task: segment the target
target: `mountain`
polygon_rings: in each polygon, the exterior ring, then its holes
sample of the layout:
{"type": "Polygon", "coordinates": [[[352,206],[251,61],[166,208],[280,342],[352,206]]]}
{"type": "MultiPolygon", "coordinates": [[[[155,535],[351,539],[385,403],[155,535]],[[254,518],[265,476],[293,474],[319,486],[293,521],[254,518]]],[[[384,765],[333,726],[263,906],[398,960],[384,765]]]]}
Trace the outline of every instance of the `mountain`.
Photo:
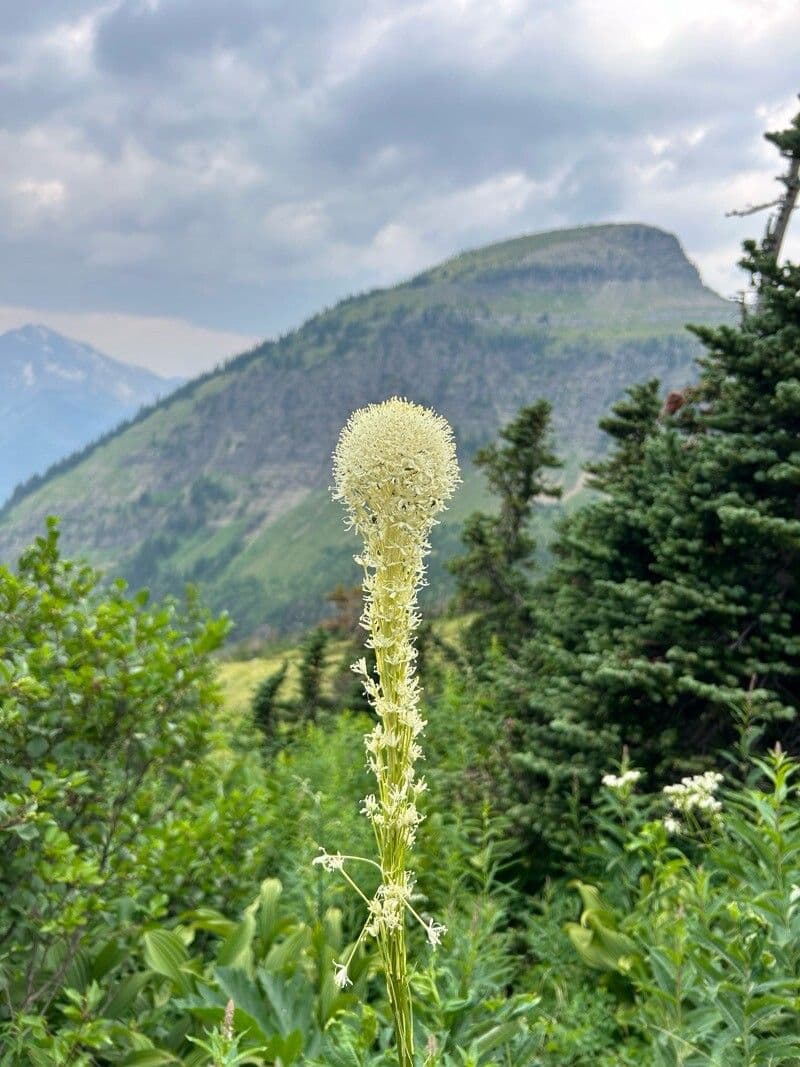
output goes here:
{"type": "Polygon", "coordinates": [[[141,407],[168,393],[178,384],[177,380],[166,380],[144,369],[118,362],[87,345],[70,339],[42,326],[29,325],[0,335],[0,501],[5,500],[14,486],[47,469],[54,463],[90,442],[136,412],[141,407]]]}
{"type": "MultiPolygon", "coordinates": [[[[325,593],[339,582],[357,580],[352,561],[355,541],[343,531],[340,509],[329,502],[330,455],[340,428],[353,408],[397,394],[434,407],[452,421],[463,460],[526,403],[544,395],[553,402],[558,445],[566,459],[565,484],[575,485],[582,460],[603,448],[596,422],[630,383],[658,375],[667,389],[692,381],[699,345],[684,328],[686,321],[718,322],[731,317],[731,306],[705,287],[673,235],[641,224],[594,226],[523,237],[460,255],[398,286],[347,299],[277,341],[268,342],[184,386],[99,445],[76,456],[38,484],[16,494],[0,515],[0,558],[9,560],[40,531],[47,513],[61,516],[64,547],[157,592],[178,591],[186,581],[198,582],[212,607],[230,609],[241,636],[266,625],[284,629],[305,625],[322,614],[325,593]]],[[[464,484],[436,539],[435,569],[458,545],[458,522],[484,499],[480,479],[467,461],[464,484]]]]}

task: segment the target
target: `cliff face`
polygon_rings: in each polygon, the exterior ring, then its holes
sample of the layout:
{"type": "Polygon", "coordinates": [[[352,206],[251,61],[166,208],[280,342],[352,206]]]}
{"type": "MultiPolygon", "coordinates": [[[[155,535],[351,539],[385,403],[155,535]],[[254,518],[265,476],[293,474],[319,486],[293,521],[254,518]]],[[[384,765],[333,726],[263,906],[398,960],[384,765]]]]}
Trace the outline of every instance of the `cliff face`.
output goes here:
{"type": "MultiPolygon", "coordinates": [[[[158,592],[179,591],[186,581],[198,581],[215,608],[228,607],[243,633],[265,624],[282,627],[305,624],[321,613],[323,593],[341,580],[355,580],[350,543],[327,496],[330,454],[341,426],[353,408],[397,394],[434,407],[452,422],[465,459],[523,404],[543,396],[553,401],[558,447],[568,460],[567,477],[574,482],[579,462],[602,447],[597,421],[628,384],[657,375],[667,388],[691,381],[697,348],[684,323],[721,321],[731,308],[705,287],[673,236],[643,225],[608,225],[525,237],[464,254],[399,286],[346,300],[275,343],[270,341],[185,387],[83,457],[79,456],[8,506],[0,523],[0,558],[10,560],[39,530],[47,513],[61,516],[64,547],[158,592]]],[[[456,547],[458,522],[480,499],[479,485],[467,466],[466,483],[439,540],[439,556],[456,547]]]]}

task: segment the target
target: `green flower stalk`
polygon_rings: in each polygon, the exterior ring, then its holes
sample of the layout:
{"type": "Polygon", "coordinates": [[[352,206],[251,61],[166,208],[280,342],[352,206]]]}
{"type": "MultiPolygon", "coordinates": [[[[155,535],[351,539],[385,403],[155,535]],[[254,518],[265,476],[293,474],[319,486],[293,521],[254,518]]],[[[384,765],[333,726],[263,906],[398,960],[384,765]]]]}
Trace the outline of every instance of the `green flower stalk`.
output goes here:
{"type": "Polygon", "coordinates": [[[378,849],[378,861],[324,852],[314,861],[330,871],[339,871],[364,900],[370,914],[348,958],[335,964],[337,985],[349,985],[348,966],[358,946],[368,936],[376,939],[383,964],[395,1026],[398,1057],[401,1067],[414,1067],[413,1020],[405,935],[406,912],[422,924],[432,945],[437,946],[446,929],[435,921],[423,919],[411,904],[415,876],[408,866],[421,816],[416,806],[426,782],[416,775],[415,764],[422,754],[418,740],[425,725],[419,710],[420,688],[415,669],[414,631],[418,625],[417,594],[425,580],[425,558],[430,549],[429,534],[459,481],[454,438],[448,422],[432,411],[397,397],[356,411],[342,431],[334,456],[334,498],[345,502],[349,525],[361,535],[365,547],[355,561],[363,566],[365,607],[361,621],[376,659],[376,676],[369,674],[364,657],[352,669],[363,677],[365,692],[377,716],[377,725],[365,738],[368,764],[376,779],[377,791],[363,799],[362,812],[371,820],[378,849]],[[371,900],[365,896],[346,868],[351,861],[371,863],[381,870],[381,883],[371,900]]]}

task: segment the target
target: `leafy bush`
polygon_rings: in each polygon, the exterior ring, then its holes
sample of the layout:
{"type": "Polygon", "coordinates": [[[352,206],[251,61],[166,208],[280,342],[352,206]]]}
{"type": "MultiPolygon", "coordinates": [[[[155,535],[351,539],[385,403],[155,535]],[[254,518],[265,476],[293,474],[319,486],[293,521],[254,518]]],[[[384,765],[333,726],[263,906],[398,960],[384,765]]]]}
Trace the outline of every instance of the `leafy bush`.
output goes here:
{"type": "Polygon", "coordinates": [[[600,888],[578,882],[583,907],[579,923],[568,925],[571,941],[586,964],[605,976],[599,980],[615,994],[617,1022],[634,1033],[629,1049],[620,1052],[619,1063],[645,1063],[658,1067],[743,1067],[795,1065],[800,1061],[798,1010],[800,996],[800,818],[798,806],[798,762],[779,751],[753,764],[754,780],[749,786],[723,792],[720,816],[706,817],[713,809],[700,804],[677,838],[669,835],[673,819],[647,819],[646,807],[666,807],[664,795],[647,803],[610,791],[598,812],[601,847],[594,855],[610,877],[600,888]]]}
{"type": "Polygon", "coordinates": [[[57,525],[51,521],[47,532],[21,558],[17,574],[0,567],[0,956],[0,1026],[12,1016],[29,1018],[36,1029],[60,992],[80,976],[97,978],[119,965],[125,951],[113,931],[157,904],[161,889],[140,873],[132,880],[131,860],[149,828],[176,809],[207,746],[212,713],[219,701],[209,654],[224,638],[226,622],[207,619],[194,609],[181,621],[172,607],[150,607],[144,594],[128,599],[121,583],[100,594],[97,572],[59,558],[57,525]]]}

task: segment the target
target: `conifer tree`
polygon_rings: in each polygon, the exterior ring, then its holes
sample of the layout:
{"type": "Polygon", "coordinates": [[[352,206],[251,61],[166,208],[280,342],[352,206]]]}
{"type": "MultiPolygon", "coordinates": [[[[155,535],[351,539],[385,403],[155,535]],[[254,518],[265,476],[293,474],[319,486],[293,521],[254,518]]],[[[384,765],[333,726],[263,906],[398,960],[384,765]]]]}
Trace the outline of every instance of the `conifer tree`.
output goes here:
{"type": "Polygon", "coordinates": [[[271,741],[275,734],[278,717],[282,706],[279,702],[278,695],[286,677],[288,669],[288,661],[284,660],[279,668],[263,679],[257,688],[252,698],[251,709],[254,724],[262,735],[265,742],[271,741]]]}
{"type": "MultiPolygon", "coordinates": [[[[711,753],[733,741],[735,714],[746,702],[766,725],[766,739],[791,744],[800,698],[800,266],[777,263],[769,233],[763,244],[747,243],[743,266],[758,279],[759,303],[738,327],[693,328],[706,347],[698,383],[658,417],[653,383],[632,389],[603,426],[618,443],[609,460],[594,467],[595,483],[605,495],[565,524],[555,548],[558,563],[536,594],[544,606],[537,631],[506,675],[504,704],[518,719],[524,741],[519,759],[520,813],[532,830],[558,842],[572,784],[591,787],[628,744],[637,764],[660,776],[707,763],[711,753]]],[[[800,155],[800,119],[790,129],[767,136],[786,154],[800,155]]]]}
{"type": "Polygon", "coordinates": [[[320,709],[328,704],[322,694],[322,685],[326,656],[330,639],[330,633],[319,626],[308,634],[302,644],[302,658],[299,669],[299,713],[302,718],[315,720],[320,709]]]}
{"type": "Polygon", "coordinates": [[[468,633],[469,647],[479,655],[494,636],[505,650],[514,650],[530,634],[533,623],[531,568],[537,546],[528,528],[538,496],[559,497],[562,489],[546,480],[544,472],[561,466],[549,443],[551,408],[547,401],[542,400],[525,408],[499,433],[500,443],[492,443],[477,451],[474,462],[484,473],[490,489],[500,500],[497,514],[475,513],[465,522],[462,537],[467,551],[449,564],[457,579],[459,604],[464,610],[477,613],[468,633]]]}

